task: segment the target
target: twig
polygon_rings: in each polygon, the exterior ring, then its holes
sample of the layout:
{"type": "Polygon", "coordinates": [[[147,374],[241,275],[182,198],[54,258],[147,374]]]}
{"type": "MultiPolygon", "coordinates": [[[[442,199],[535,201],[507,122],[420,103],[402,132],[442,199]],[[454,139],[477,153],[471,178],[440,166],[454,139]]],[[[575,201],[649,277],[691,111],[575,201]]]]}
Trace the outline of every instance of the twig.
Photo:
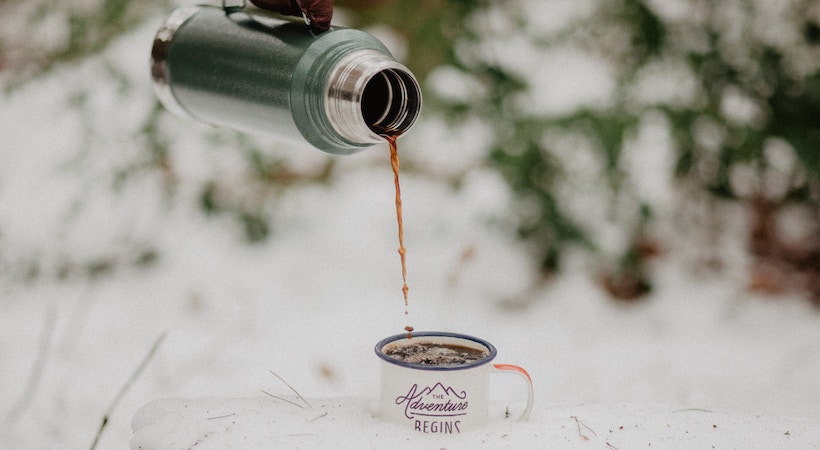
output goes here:
{"type": "Polygon", "coordinates": [[[35,392],[40,384],[49,353],[57,315],[56,307],[51,306],[48,311],[44,325],[40,336],[39,351],[30,372],[26,386],[22,391],[19,397],[7,414],[6,419],[6,425],[12,425],[22,416],[33,400],[35,392]]]}
{"type": "Polygon", "coordinates": [[[283,401],[298,407],[302,409],[305,407],[297,403],[278,396],[272,394],[264,390],[261,390],[263,393],[275,399],[283,401]]]}
{"type": "Polygon", "coordinates": [[[126,382],[121,388],[109,406],[104,416],[90,449],[91,450],[95,449],[113,411],[124,396],[146,367],[157,351],[160,345],[164,340],[168,332],[163,332],[157,339],[152,346],[137,368],[126,382]]]}
{"type": "Polygon", "coordinates": [[[597,433],[585,424],[578,419],[577,416],[571,416],[571,418],[575,421],[578,428],[578,432],[579,436],[580,437],[584,440],[589,440],[589,437],[586,436],[582,434],[581,430],[581,426],[582,426],[593,434],[596,438],[598,437],[597,433]]]}
{"type": "Polygon", "coordinates": [[[271,375],[272,374],[285,384],[290,390],[296,394],[299,399],[303,402],[311,409],[313,409],[311,405],[289,384],[282,378],[277,374],[271,370],[270,371],[271,375]]]}
{"type": "Polygon", "coordinates": [[[673,413],[688,412],[701,412],[712,413],[713,411],[707,409],[695,408],[687,408],[683,409],[679,409],[671,412],[673,413]]]}

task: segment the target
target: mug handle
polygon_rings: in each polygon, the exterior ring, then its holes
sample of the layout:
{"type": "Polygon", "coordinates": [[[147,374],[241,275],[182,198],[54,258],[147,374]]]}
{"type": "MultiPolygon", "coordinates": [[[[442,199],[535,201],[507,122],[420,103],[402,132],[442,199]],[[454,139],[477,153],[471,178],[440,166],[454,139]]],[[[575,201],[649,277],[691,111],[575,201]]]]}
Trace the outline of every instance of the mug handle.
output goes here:
{"type": "Polygon", "coordinates": [[[527,371],[520,366],[509,364],[493,364],[492,367],[496,373],[506,373],[518,375],[526,382],[527,390],[527,403],[524,411],[516,421],[524,421],[529,418],[533,404],[533,386],[531,378],[527,371]]]}

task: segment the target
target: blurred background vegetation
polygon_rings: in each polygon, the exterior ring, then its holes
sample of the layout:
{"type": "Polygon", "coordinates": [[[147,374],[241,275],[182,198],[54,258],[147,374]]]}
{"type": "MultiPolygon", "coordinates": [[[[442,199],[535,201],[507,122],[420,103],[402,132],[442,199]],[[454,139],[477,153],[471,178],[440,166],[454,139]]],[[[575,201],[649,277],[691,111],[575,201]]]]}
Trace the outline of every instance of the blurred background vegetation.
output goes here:
{"type": "MultiPolygon", "coordinates": [[[[451,127],[478,122],[489,132],[481,166],[499,172],[515,196],[510,232],[525,242],[540,276],[534,287],[562,270],[568,255],[584,254],[601,286],[616,299],[630,300],[644,297],[653,288],[652,259],[666,253],[699,250],[694,258],[698,271],[722,271],[727,263],[719,241],[726,236],[741,236],[745,243],[745,283],[749,289],[767,293],[798,292],[820,306],[820,3],[813,0],[701,0],[689,1],[615,0],[604,2],[496,0],[336,0],[336,15],[347,25],[389,34],[400,42],[398,55],[419,78],[425,92],[425,120],[440,121],[451,127]],[[578,71],[568,82],[550,85],[550,73],[532,73],[543,68],[546,62],[578,71]],[[563,95],[578,99],[570,104],[553,101],[563,95]],[[667,180],[672,189],[658,187],[655,180],[667,180]],[[545,11],[555,11],[556,20],[545,20],[545,11]],[[726,218],[741,214],[741,224],[726,218]]],[[[25,2],[0,1],[0,81],[7,96],[42,76],[100,52],[127,31],[161,20],[178,4],[169,1],[75,0],[55,3],[37,0],[25,2]]],[[[236,133],[216,130],[207,135],[207,144],[235,148],[245,167],[242,180],[205,179],[197,196],[198,207],[207,217],[233,217],[252,243],[272,236],[271,201],[295,186],[328,184],[339,164],[331,156],[306,166],[267,151],[265,142],[236,133]]],[[[156,103],[143,117],[135,117],[137,150],[111,170],[112,190],[139,174],[151,173],[169,197],[175,193],[174,161],[168,155],[178,137],[161,124],[167,112],[156,103]]],[[[147,264],[158,256],[150,246],[139,246],[129,254],[103,254],[84,262],[67,259],[58,275],[99,274],[118,264],[147,264]]],[[[128,93],[131,75],[110,63],[105,75],[120,81],[121,93],[128,93]]],[[[79,87],[72,107],[84,109],[88,97],[79,87]]],[[[448,174],[456,190],[465,173],[448,174]]],[[[32,262],[26,276],[38,276],[37,264],[32,262]]],[[[94,123],[85,124],[92,136],[94,123]]]]}

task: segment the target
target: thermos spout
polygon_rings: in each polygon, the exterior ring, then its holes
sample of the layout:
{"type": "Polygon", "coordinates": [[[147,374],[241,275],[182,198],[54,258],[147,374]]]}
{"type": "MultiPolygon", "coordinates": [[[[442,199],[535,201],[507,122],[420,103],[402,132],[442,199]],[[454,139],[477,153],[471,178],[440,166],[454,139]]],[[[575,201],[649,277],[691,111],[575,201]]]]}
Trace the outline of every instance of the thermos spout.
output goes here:
{"type": "Polygon", "coordinates": [[[329,76],[325,98],[325,105],[328,118],[333,126],[340,134],[354,142],[381,142],[380,135],[400,135],[411,127],[419,114],[421,106],[421,96],[419,87],[413,75],[404,67],[382,53],[374,50],[358,50],[341,59],[329,76]]]}
{"type": "Polygon", "coordinates": [[[383,137],[400,135],[412,127],[419,115],[422,103],[421,90],[413,74],[393,58],[381,42],[363,31],[334,27],[326,32],[316,34],[301,23],[250,14],[240,10],[227,11],[217,7],[189,6],[174,11],[157,32],[152,49],[151,72],[154,88],[161,102],[173,113],[207,123],[241,130],[275,135],[286,140],[301,140],[329,153],[348,154],[384,141],[383,137]]]}

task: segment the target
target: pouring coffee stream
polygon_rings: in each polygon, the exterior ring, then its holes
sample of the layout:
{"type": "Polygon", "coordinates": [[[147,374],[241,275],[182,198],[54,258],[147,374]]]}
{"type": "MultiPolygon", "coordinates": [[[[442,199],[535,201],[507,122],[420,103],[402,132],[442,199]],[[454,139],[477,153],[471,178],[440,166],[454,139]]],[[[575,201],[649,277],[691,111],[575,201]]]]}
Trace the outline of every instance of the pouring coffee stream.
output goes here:
{"type": "MultiPolygon", "coordinates": [[[[395,196],[395,202],[397,221],[399,246],[398,251],[400,256],[402,279],[403,282],[402,289],[405,307],[405,315],[409,315],[409,299],[408,295],[409,289],[407,282],[406,257],[406,249],[404,245],[404,237],[403,216],[399,173],[400,163],[397,146],[397,141],[398,135],[383,135],[389,145],[391,165],[394,174],[395,196]]],[[[408,325],[404,328],[407,333],[407,339],[412,338],[413,327],[408,325]]]]}

